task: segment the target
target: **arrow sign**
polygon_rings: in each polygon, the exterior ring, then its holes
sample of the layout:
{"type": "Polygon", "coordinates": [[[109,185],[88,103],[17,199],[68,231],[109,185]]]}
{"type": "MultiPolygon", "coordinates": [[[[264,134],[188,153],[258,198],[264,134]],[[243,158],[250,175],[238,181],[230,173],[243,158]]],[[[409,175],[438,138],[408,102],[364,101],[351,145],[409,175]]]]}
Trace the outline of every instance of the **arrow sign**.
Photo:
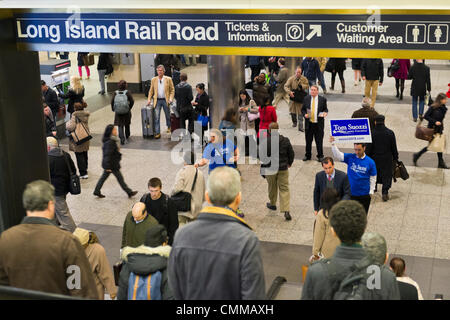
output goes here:
{"type": "Polygon", "coordinates": [[[307,40],[309,40],[315,35],[317,35],[317,37],[321,37],[322,36],[321,29],[321,25],[310,25],[310,30],[312,30],[306,37],[307,40]]]}

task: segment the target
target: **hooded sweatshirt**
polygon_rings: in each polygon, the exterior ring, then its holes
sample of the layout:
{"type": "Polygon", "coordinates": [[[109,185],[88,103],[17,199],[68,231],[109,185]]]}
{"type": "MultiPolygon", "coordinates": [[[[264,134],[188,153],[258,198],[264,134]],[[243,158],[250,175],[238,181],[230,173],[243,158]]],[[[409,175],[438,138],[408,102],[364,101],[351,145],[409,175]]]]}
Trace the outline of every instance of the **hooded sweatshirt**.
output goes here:
{"type": "Polygon", "coordinates": [[[123,263],[122,269],[120,273],[119,286],[117,298],[119,300],[127,300],[128,292],[128,283],[131,272],[132,272],[140,276],[147,276],[155,272],[160,271],[162,274],[161,290],[162,300],[173,300],[173,296],[168,284],[167,265],[168,258],[170,254],[171,248],[170,246],[160,246],[154,248],[142,245],[136,248],[128,247],[124,248],[121,256],[123,263]]]}

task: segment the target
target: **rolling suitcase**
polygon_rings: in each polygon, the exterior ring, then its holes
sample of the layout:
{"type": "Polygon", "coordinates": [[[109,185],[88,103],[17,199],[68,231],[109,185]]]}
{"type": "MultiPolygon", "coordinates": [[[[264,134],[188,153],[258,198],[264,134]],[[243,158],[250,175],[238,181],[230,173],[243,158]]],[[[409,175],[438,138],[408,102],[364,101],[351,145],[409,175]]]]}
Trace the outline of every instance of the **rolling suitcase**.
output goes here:
{"type": "Polygon", "coordinates": [[[142,127],[143,133],[143,137],[145,138],[149,138],[154,136],[154,108],[148,107],[149,106],[144,106],[141,110],[142,127]]]}
{"type": "Polygon", "coordinates": [[[171,130],[171,132],[175,132],[174,131],[180,128],[180,118],[177,118],[173,112],[170,116],[171,130]]]}

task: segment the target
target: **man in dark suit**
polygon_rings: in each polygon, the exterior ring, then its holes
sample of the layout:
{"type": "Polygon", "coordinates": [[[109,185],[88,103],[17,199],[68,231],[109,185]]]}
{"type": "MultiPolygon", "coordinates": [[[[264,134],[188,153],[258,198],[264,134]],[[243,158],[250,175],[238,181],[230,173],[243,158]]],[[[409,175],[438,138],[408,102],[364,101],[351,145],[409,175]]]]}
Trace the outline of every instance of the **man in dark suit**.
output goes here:
{"type": "Polygon", "coordinates": [[[303,161],[311,160],[312,139],[314,138],[316,144],[318,161],[321,162],[323,159],[324,120],[328,112],[326,98],[318,95],[319,90],[317,85],[310,86],[310,94],[304,98],[303,106],[301,110],[305,120],[306,153],[303,161]]]}
{"type": "Polygon", "coordinates": [[[340,200],[350,200],[351,193],[350,188],[350,184],[348,179],[347,174],[339,170],[335,169],[334,165],[334,161],[332,157],[327,157],[322,160],[322,166],[324,170],[316,174],[314,190],[314,212],[316,216],[321,207],[320,199],[322,195],[326,188],[332,188],[336,189],[339,194],[340,200]]]}

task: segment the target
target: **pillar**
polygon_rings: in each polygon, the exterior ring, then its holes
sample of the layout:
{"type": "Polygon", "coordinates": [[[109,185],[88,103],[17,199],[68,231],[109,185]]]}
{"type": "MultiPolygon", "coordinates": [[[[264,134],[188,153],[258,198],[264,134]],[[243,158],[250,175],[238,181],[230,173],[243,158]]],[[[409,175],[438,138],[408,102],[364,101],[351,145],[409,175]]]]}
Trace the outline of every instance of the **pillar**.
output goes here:
{"type": "Polygon", "coordinates": [[[302,57],[285,57],[285,67],[289,70],[289,74],[292,75],[294,75],[297,67],[300,66],[301,66],[302,60],[303,60],[302,57]]]}
{"type": "Polygon", "coordinates": [[[244,68],[245,62],[245,56],[225,56],[216,55],[207,57],[208,73],[208,90],[207,92],[210,98],[210,110],[211,124],[213,128],[218,128],[218,127],[227,107],[233,107],[238,108],[239,91],[244,88],[245,78],[244,68]]]}
{"type": "Polygon", "coordinates": [[[107,84],[107,92],[113,92],[118,89],[118,84],[120,80],[124,80],[127,82],[128,88],[132,93],[142,92],[141,87],[141,76],[140,53],[132,53],[134,56],[134,64],[113,64],[114,71],[113,71],[112,75],[108,77],[107,84]]]}
{"type": "Polygon", "coordinates": [[[39,60],[37,52],[23,52],[16,49],[14,26],[13,20],[0,18],[0,29],[2,33],[0,40],[0,232],[19,223],[26,214],[22,204],[22,194],[27,183],[40,179],[49,181],[49,174],[42,101],[41,95],[39,60]]]}

